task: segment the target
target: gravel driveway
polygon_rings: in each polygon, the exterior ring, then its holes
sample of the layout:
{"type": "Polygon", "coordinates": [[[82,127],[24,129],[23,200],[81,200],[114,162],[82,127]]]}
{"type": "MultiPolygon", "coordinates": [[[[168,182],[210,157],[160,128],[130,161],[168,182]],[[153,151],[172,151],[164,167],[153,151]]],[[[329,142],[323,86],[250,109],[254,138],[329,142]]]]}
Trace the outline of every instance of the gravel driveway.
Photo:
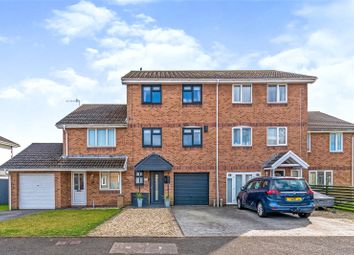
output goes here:
{"type": "Polygon", "coordinates": [[[331,213],[321,212],[316,212],[308,219],[299,218],[298,216],[285,214],[272,215],[266,218],[259,218],[255,212],[247,210],[239,210],[234,207],[215,208],[206,206],[202,207],[198,206],[181,207],[177,206],[172,209],[176,219],[179,224],[184,235],[197,237],[210,236],[354,236],[354,221],[349,217],[344,217],[342,213],[336,213],[334,217],[331,213]]]}
{"type": "Polygon", "coordinates": [[[143,237],[147,236],[152,237],[176,237],[183,236],[176,221],[169,208],[126,208],[121,213],[99,226],[88,234],[91,236],[118,237],[143,237]]]}

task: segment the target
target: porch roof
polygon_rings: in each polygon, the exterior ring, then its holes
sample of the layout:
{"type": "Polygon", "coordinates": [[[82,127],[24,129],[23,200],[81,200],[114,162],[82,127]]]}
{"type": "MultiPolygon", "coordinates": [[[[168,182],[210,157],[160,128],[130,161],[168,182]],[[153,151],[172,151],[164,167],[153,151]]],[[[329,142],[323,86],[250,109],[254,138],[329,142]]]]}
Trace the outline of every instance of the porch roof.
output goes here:
{"type": "Polygon", "coordinates": [[[263,168],[267,170],[275,169],[279,167],[298,167],[306,169],[308,169],[309,165],[302,159],[292,151],[287,151],[289,152],[282,152],[274,154],[263,164],[263,168]]]}
{"type": "Polygon", "coordinates": [[[71,156],[67,157],[62,157],[63,147],[62,143],[33,143],[14,157],[0,166],[0,169],[11,171],[69,171],[73,170],[96,171],[107,171],[111,170],[120,171],[125,171],[127,168],[127,155],[115,155],[111,156],[99,155],[71,156]]]}
{"type": "Polygon", "coordinates": [[[160,155],[155,153],[153,153],[144,158],[139,162],[135,165],[135,171],[168,171],[172,170],[173,165],[168,161],[160,155]]]}

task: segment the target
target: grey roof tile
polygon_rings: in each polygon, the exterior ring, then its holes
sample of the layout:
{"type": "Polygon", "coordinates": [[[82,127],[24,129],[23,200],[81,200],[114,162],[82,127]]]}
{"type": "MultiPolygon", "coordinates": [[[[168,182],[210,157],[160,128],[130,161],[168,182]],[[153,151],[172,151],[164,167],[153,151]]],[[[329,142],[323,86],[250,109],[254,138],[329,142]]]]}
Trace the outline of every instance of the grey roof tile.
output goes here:
{"type": "Polygon", "coordinates": [[[297,79],[311,80],[315,81],[318,77],[312,76],[282,71],[272,70],[151,70],[149,71],[131,71],[122,77],[122,81],[125,81],[141,79],[147,80],[149,79],[154,80],[159,79],[161,80],[166,79],[170,80],[171,79],[223,79],[265,79],[293,79],[299,80],[297,79]]]}
{"type": "Polygon", "coordinates": [[[319,111],[309,111],[308,114],[308,130],[311,131],[353,131],[354,133],[354,124],[335,117],[319,111]]]}
{"type": "Polygon", "coordinates": [[[126,124],[127,112],[127,106],[124,104],[84,104],[66,116],[55,125],[58,127],[62,127],[62,125],[92,125],[96,124],[107,125],[122,125],[126,124]]]}
{"type": "Polygon", "coordinates": [[[47,170],[56,169],[111,169],[124,168],[127,158],[123,155],[108,157],[102,157],[98,155],[81,157],[71,157],[63,158],[62,156],[63,150],[62,143],[33,143],[14,157],[0,166],[0,169],[21,169],[25,170],[32,169],[49,169],[47,170]]]}
{"type": "Polygon", "coordinates": [[[153,153],[144,158],[135,165],[135,170],[138,171],[164,171],[171,170],[173,166],[173,165],[160,155],[155,153],[153,153]]]}

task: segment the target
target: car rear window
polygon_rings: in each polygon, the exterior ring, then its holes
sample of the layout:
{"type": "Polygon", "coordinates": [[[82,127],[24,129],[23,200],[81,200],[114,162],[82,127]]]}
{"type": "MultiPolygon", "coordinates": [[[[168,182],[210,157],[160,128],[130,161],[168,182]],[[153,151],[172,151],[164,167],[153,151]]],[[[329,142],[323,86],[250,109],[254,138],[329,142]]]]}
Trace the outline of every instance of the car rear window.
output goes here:
{"type": "Polygon", "coordinates": [[[308,189],[308,187],[305,181],[304,180],[292,179],[279,179],[277,180],[273,180],[270,188],[273,189],[280,191],[307,191],[308,189]]]}

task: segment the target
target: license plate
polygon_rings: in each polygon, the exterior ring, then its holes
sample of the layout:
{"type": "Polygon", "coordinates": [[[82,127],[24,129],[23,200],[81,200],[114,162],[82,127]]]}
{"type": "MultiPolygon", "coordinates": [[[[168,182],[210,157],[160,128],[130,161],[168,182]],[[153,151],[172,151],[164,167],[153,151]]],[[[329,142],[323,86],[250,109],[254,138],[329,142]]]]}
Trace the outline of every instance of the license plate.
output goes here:
{"type": "Polygon", "coordinates": [[[300,197],[286,197],[286,201],[302,201],[302,198],[300,197]]]}

